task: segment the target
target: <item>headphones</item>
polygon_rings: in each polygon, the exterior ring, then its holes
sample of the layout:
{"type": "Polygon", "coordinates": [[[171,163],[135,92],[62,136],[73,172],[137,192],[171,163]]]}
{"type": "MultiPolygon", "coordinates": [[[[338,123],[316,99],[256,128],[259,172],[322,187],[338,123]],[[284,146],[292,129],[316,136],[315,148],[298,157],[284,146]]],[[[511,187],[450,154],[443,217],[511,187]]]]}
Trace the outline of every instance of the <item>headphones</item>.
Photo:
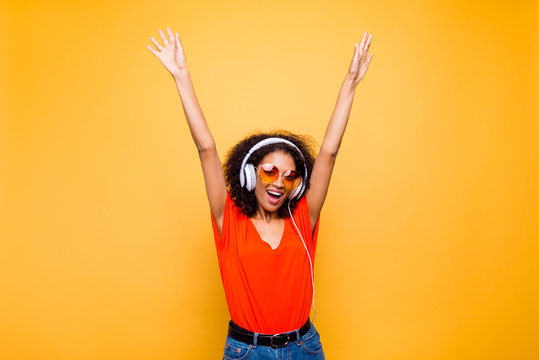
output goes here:
{"type": "MultiPolygon", "coordinates": [[[[289,145],[296,149],[303,160],[305,175],[305,179],[307,179],[308,173],[304,157],[299,148],[295,144],[288,140],[275,137],[267,138],[259,142],[252,147],[244,158],[240,170],[240,185],[249,191],[253,191],[256,186],[256,170],[254,164],[246,164],[251,155],[257,150],[263,147],[271,144],[282,143],[289,145]]],[[[305,183],[302,178],[299,186],[291,191],[288,199],[300,198],[305,190],[305,183]]]]}

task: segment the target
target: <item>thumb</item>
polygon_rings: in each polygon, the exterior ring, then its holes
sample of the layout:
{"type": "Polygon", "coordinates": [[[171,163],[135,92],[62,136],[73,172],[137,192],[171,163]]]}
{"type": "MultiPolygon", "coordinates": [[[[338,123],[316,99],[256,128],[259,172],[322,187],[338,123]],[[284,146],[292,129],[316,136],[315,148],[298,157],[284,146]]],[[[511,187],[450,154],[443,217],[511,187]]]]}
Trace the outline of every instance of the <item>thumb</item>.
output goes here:
{"type": "Polygon", "coordinates": [[[181,42],[179,38],[179,36],[177,32],[176,34],[176,38],[177,42],[179,45],[179,47],[182,47],[181,42]]]}

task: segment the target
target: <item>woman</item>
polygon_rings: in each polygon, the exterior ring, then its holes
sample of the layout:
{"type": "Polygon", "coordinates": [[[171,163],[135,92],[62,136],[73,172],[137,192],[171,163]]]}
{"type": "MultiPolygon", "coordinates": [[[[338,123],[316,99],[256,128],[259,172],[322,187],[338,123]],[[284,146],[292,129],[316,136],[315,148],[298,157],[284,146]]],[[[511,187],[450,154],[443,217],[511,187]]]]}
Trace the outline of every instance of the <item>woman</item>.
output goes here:
{"type": "Polygon", "coordinates": [[[328,125],[319,153],[315,158],[309,138],[282,131],[251,135],[243,140],[230,150],[223,172],[215,143],[196,98],[179,37],[167,27],[168,38],[159,30],[163,46],[152,35],[151,40],[157,49],[146,46],[162,63],[175,80],[189,127],[201,161],[212,218],[212,223],[222,279],[231,319],[224,351],[224,359],[325,359],[318,333],[309,319],[310,309],[314,301],[313,263],[316,246],[319,216],[327,193],[331,175],[350,112],[356,87],[367,70],[373,54],[367,57],[372,37],[366,31],[359,46],[356,42],[352,61],[340,90],[336,106],[328,125]]]}

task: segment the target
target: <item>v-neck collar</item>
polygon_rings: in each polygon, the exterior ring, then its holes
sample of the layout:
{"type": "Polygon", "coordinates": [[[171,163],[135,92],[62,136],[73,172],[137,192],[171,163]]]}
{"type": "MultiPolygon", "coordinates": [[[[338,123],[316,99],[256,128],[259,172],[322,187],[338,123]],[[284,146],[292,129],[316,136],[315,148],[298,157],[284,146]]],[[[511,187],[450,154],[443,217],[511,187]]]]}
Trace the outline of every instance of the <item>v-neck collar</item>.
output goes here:
{"type": "Polygon", "coordinates": [[[285,238],[285,234],[287,229],[288,224],[287,218],[284,218],[284,222],[283,231],[278,246],[274,249],[272,248],[270,244],[263,239],[262,238],[256,227],[252,221],[252,218],[249,217],[248,220],[249,224],[250,224],[257,235],[258,239],[259,239],[263,246],[267,246],[271,251],[275,253],[279,251],[282,247],[283,242],[285,238]]]}

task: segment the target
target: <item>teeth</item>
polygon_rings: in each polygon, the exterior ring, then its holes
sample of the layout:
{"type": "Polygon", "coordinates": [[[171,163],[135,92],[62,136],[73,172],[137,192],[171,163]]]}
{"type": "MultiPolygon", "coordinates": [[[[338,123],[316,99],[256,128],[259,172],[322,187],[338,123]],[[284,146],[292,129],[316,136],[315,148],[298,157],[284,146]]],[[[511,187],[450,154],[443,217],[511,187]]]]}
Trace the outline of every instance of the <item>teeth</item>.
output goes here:
{"type": "Polygon", "coordinates": [[[267,191],[269,194],[280,197],[282,194],[277,192],[269,191],[267,191]]]}

